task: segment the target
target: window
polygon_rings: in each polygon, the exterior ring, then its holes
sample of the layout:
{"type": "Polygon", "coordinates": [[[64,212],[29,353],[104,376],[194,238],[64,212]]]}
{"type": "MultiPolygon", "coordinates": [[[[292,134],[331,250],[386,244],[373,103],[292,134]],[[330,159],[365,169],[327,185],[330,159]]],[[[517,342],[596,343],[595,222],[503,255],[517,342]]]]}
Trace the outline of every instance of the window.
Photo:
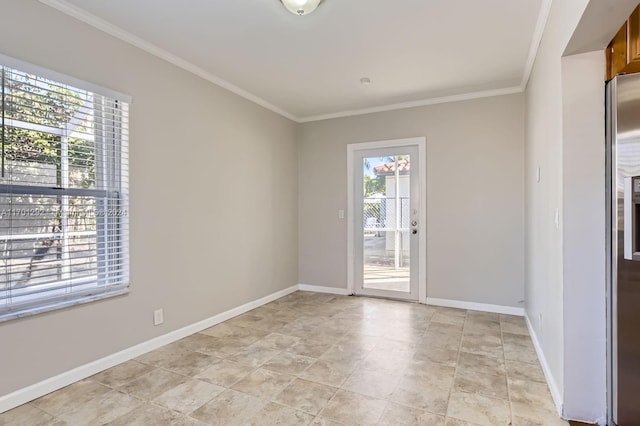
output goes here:
{"type": "MultiPolygon", "coordinates": [[[[0,167],[0,321],[121,294],[128,292],[128,99],[84,83],[76,84],[93,90],[80,89],[69,84],[70,79],[48,72],[26,64],[13,67],[0,65],[1,80],[0,167]]],[[[8,58],[0,57],[0,64],[10,62],[8,58]]]]}

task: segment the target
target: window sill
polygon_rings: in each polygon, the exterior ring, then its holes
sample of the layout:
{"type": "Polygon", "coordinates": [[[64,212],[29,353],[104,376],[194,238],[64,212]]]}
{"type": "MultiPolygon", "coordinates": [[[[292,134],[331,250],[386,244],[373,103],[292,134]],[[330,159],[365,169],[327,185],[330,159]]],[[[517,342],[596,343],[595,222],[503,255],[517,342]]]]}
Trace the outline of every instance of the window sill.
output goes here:
{"type": "Polygon", "coordinates": [[[125,286],[119,286],[106,291],[95,292],[95,290],[87,294],[81,295],[76,294],[50,300],[45,304],[17,306],[13,309],[4,312],[0,312],[0,323],[14,319],[23,318],[47,312],[66,308],[122,295],[129,293],[129,285],[125,286]]]}

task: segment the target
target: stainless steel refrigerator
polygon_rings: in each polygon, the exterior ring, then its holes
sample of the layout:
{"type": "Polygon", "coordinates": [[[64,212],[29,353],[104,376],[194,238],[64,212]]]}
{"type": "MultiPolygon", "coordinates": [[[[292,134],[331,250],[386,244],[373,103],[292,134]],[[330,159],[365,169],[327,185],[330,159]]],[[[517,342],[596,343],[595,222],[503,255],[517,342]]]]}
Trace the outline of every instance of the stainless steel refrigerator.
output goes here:
{"type": "Polygon", "coordinates": [[[607,251],[610,255],[607,262],[609,319],[608,329],[609,339],[608,357],[609,363],[608,387],[609,407],[609,424],[621,426],[640,425],[640,74],[617,76],[606,85],[607,177],[607,251]]]}

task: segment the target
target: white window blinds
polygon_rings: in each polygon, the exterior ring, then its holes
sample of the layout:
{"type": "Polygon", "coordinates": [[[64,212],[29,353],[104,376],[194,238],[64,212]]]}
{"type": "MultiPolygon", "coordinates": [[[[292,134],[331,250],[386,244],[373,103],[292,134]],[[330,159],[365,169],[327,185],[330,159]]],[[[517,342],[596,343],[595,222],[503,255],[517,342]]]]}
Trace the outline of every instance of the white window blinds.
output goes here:
{"type": "Polygon", "coordinates": [[[80,89],[26,72],[0,65],[1,80],[0,131],[0,321],[124,293],[128,290],[129,277],[128,254],[128,104],[116,98],[80,89]]]}

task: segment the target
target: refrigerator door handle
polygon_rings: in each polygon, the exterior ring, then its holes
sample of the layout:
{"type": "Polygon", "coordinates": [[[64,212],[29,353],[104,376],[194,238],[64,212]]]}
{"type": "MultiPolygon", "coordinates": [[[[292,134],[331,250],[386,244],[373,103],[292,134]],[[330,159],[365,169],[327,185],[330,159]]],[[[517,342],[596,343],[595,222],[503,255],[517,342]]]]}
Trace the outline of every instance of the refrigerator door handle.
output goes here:
{"type": "Polygon", "coordinates": [[[624,260],[633,260],[633,237],[632,230],[633,202],[632,179],[631,177],[625,177],[624,180],[624,260]]]}

